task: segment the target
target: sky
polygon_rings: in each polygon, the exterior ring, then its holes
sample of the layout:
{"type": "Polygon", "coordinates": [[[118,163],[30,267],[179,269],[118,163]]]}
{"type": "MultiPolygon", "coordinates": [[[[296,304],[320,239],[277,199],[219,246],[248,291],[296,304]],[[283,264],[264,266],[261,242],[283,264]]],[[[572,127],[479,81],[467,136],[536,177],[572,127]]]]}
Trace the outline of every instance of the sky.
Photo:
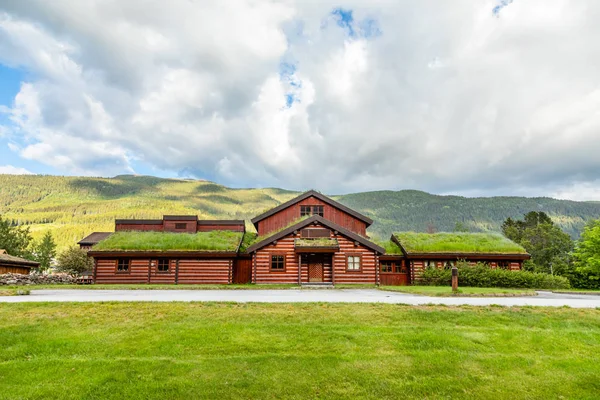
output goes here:
{"type": "Polygon", "coordinates": [[[277,187],[300,190],[312,188],[331,194],[376,190],[418,189],[434,193],[473,196],[547,196],[577,200],[600,200],[600,2],[594,0],[453,0],[288,1],[130,0],[0,0],[0,173],[105,176],[133,174],[204,179],[235,187],[277,187]]]}

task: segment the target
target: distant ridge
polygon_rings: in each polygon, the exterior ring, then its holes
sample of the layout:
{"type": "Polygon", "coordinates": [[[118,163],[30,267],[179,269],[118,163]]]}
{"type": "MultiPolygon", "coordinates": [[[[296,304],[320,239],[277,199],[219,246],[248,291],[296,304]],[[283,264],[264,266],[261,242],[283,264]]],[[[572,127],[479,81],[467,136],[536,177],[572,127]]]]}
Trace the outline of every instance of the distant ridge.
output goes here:
{"type": "MultiPolygon", "coordinates": [[[[122,175],[112,178],[68,177],[41,175],[0,175],[0,214],[14,223],[29,225],[37,237],[51,229],[60,247],[64,247],[74,243],[93,231],[111,231],[115,218],[159,218],[164,214],[196,214],[203,218],[249,219],[299,194],[299,192],[276,188],[252,189],[234,189],[205,180],[160,178],[150,176],[122,175]]],[[[508,217],[519,218],[528,211],[545,211],[564,230],[574,238],[578,237],[586,221],[600,217],[600,201],[580,202],[542,197],[532,198],[516,197],[467,198],[459,196],[441,196],[415,190],[389,191],[385,190],[331,196],[337,201],[373,219],[374,223],[368,231],[371,236],[386,238],[394,231],[452,231],[458,222],[472,231],[499,231],[502,221],[508,217]]]]}

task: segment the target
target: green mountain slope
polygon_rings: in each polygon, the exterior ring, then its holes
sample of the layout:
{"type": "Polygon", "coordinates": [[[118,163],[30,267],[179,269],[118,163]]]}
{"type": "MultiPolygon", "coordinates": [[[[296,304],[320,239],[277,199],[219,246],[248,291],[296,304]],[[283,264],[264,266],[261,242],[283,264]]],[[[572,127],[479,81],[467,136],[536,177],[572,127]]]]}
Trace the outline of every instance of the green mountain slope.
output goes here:
{"type": "MultiPolygon", "coordinates": [[[[47,229],[52,231],[60,247],[72,244],[93,231],[113,231],[115,218],[159,218],[164,214],[197,214],[201,218],[248,219],[295,196],[298,192],[272,188],[262,189],[232,189],[208,181],[167,179],[144,176],[121,176],[110,178],[0,175],[0,214],[14,223],[29,225],[35,237],[40,237],[47,229]]],[[[502,197],[488,198],[466,198],[455,196],[437,196],[415,190],[366,192],[333,197],[342,203],[372,218],[375,222],[369,230],[371,235],[386,238],[393,232],[406,230],[423,231],[434,228],[438,231],[451,231],[457,222],[461,222],[474,231],[498,231],[501,223],[507,217],[519,217],[531,210],[544,210],[566,231],[576,238],[587,220],[600,217],[600,202],[578,202],[541,198],[502,197]]]]}

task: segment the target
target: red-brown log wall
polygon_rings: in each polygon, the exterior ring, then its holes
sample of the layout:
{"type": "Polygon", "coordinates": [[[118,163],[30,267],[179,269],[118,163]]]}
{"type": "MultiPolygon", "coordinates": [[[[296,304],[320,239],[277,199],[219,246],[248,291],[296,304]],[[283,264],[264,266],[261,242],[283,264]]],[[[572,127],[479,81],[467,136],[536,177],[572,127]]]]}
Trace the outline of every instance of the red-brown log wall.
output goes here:
{"type": "Polygon", "coordinates": [[[323,205],[323,218],[328,220],[362,236],[366,236],[366,224],[362,221],[345,212],[334,207],[314,197],[309,197],[263,220],[258,222],[258,235],[264,235],[284,227],[288,225],[295,220],[300,219],[300,206],[305,205],[323,205]]]}
{"type": "MultiPolygon", "coordinates": [[[[359,283],[375,284],[377,275],[376,269],[377,263],[375,252],[361,245],[355,246],[354,242],[340,235],[334,236],[332,231],[331,237],[336,238],[341,249],[332,255],[333,269],[325,264],[324,269],[324,281],[332,281],[336,284],[359,283]],[[361,255],[361,271],[346,271],[348,255],[361,255]]],[[[294,250],[294,242],[295,236],[292,234],[282,239],[278,240],[276,245],[270,244],[255,252],[254,257],[255,268],[253,282],[258,283],[283,283],[298,284],[298,255],[294,250]],[[284,254],[286,258],[286,267],[284,272],[270,270],[271,254],[284,254]]],[[[307,265],[303,264],[301,282],[308,282],[308,274],[307,265]]]]}
{"type": "Polygon", "coordinates": [[[200,223],[197,227],[197,231],[200,232],[204,232],[216,230],[223,231],[244,232],[244,225],[217,224],[213,224],[209,225],[204,224],[200,225],[200,223]]]}
{"type": "Polygon", "coordinates": [[[171,232],[192,233],[196,233],[197,229],[197,221],[191,221],[183,220],[185,221],[169,220],[165,220],[163,223],[163,230],[166,232],[171,232]],[[185,224],[185,229],[177,229],[175,224],[185,224]]]}
{"type": "Polygon", "coordinates": [[[26,275],[30,274],[30,268],[23,267],[19,266],[0,266],[0,274],[5,274],[9,273],[26,275]]]}
{"type": "Polygon", "coordinates": [[[179,259],[179,264],[177,267],[177,260],[170,260],[170,267],[169,272],[157,272],[157,261],[148,259],[131,259],[130,266],[130,271],[127,273],[116,272],[117,259],[98,259],[96,268],[95,283],[159,283],[172,284],[176,283],[183,284],[226,284],[231,282],[233,259],[227,259],[212,258],[208,259],[179,259]],[[152,267],[151,261],[155,261],[152,267]]]}
{"type": "Polygon", "coordinates": [[[115,224],[115,231],[163,231],[163,224],[115,224]]]}

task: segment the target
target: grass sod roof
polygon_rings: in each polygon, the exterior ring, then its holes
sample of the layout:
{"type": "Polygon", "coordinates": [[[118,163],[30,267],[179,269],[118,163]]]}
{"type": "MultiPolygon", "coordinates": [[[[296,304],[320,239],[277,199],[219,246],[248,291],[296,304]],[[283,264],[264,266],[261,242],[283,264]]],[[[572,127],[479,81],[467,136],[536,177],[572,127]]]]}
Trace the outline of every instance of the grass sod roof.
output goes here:
{"type": "Polygon", "coordinates": [[[403,255],[403,253],[399,246],[394,242],[391,240],[371,240],[375,243],[385,249],[385,255],[403,255]]]}
{"type": "Polygon", "coordinates": [[[198,251],[221,252],[235,252],[240,244],[243,234],[242,232],[222,231],[218,231],[200,232],[192,234],[185,233],[151,232],[125,231],[127,232],[117,232],[93,246],[93,251],[198,251]]]}
{"type": "Polygon", "coordinates": [[[526,250],[521,246],[500,234],[494,233],[449,233],[443,232],[430,234],[426,233],[402,232],[392,234],[401,244],[408,254],[415,253],[435,253],[472,254],[476,253],[489,254],[527,254],[526,250]]]}

